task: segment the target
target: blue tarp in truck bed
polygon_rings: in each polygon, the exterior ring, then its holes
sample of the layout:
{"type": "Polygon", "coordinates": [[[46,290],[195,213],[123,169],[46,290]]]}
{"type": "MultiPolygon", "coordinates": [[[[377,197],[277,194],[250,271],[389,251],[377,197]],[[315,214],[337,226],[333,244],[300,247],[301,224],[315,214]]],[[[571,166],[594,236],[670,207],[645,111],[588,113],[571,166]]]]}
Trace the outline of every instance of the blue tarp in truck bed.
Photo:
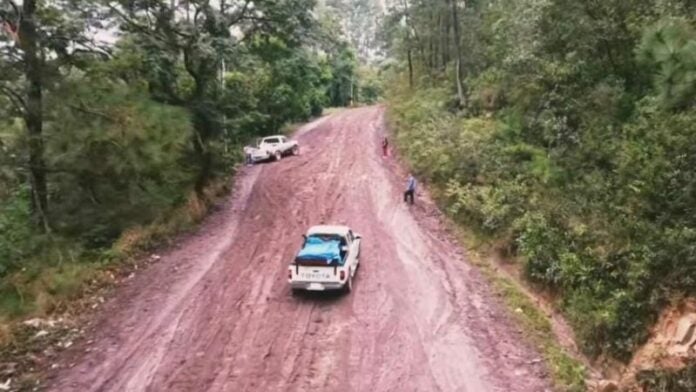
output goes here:
{"type": "Polygon", "coordinates": [[[304,246],[298,254],[296,258],[299,261],[324,261],[327,265],[331,265],[333,263],[342,263],[340,252],[340,240],[324,240],[318,237],[311,236],[307,238],[304,246]]]}

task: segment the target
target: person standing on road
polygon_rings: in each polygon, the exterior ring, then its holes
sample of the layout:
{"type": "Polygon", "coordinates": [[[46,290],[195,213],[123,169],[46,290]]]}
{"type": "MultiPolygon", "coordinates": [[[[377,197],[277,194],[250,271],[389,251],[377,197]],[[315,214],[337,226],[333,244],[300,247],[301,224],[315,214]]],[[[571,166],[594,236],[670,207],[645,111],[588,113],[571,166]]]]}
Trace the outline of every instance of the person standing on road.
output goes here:
{"type": "Polygon", "coordinates": [[[387,137],[384,137],[382,144],[383,155],[384,157],[388,156],[388,150],[389,142],[387,137]]]}
{"type": "Polygon", "coordinates": [[[410,173],[407,183],[407,189],[404,194],[404,202],[408,202],[412,205],[414,204],[415,190],[416,192],[417,183],[415,177],[411,174],[410,173]]]}
{"type": "Polygon", "coordinates": [[[245,157],[245,162],[247,166],[251,166],[253,164],[252,159],[252,148],[248,146],[247,145],[244,149],[245,157]]]}

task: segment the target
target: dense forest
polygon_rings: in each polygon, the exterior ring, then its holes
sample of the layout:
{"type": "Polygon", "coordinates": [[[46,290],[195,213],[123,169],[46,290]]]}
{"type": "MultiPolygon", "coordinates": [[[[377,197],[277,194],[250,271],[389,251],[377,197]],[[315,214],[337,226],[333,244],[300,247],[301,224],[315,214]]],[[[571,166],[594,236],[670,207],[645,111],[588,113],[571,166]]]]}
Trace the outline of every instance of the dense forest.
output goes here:
{"type": "Polygon", "coordinates": [[[314,0],[196,1],[161,0],[149,1],[4,1],[0,9],[3,32],[0,36],[0,320],[10,320],[20,315],[49,313],[82,291],[82,283],[93,279],[95,269],[156,243],[195,223],[204,215],[208,204],[240,160],[242,146],[257,137],[283,131],[285,125],[320,115],[325,107],[350,105],[363,94],[373,101],[379,93],[368,85],[361,90],[356,51],[343,35],[335,9],[326,6],[315,8],[314,0]]]}
{"type": "Polygon", "coordinates": [[[417,173],[430,181],[440,201],[451,216],[519,261],[528,280],[553,296],[575,330],[584,351],[594,357],[611,357],[625,362],[643,341],[662,307],[696,293],[696,9],[696,3],[686,0],[532,0],[510,1],[484,0],[401,0],[394,3],[381,31],[389,54],[399,60],[390,95],[391,119],[398,143],[417,173]]]}

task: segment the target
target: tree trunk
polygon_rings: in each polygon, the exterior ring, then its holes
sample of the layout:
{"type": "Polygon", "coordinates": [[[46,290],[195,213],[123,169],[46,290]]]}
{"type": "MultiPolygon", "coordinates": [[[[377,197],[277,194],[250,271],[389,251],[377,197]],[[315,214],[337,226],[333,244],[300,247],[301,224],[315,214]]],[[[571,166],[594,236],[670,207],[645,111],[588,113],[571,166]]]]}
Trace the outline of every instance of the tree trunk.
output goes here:
{"type": "Polygon", "coordinates": [[[203,196],[205,188],[212,176],[213,166],[213,157],[209,147],[209,142],[213,126],[209,114],[205,112],[205,108],[200,107],[194,103],[194,108],[192,109],[194,122],[194,129],[193,140],[194,150],[198,167],[198,171],[195,186],[195,191],[199,196],[203,196]]]}
{"type": "Polygon", "coordinates": [[[412,51],[410,47],[409,47],[407,51],[408,64],[409,72],[409,87],[412,88],[414,87],[414,72],[412,55],[412,51]]]}
{"type": "Polygon", "coordinates": [[[48,233],[49,229],[47,214],[48,204],[46,170],[44,158],[43,129],[43,56],[39,42],[36,23],[36,0],[24,0],[22,7],[22,17],[19,27],[20,46],[24,52],[25,76],[27,81],[26,94],[26,111],[24,115],[24,120],[28,134],[30,187],[31,193],[32,216],[38,228],[48,233]]]}
{"type": "Polygon", "coordinates": [[[456,79],[458,98],[460,107],[466,106],[466,101],[463,83],[463,74],[461,42],[461,37],[459,21],[457,0],[447,0],[450,4],[452,13],[452,20],[454,32],[454,38],[456,57],[457,55],[456,64],[456,79]]]}
{"type": "Polygon", "coordinates": [[[409,73],[409,87],[412,88],[414,87],[414,77],[413,56],[412,52],[413,48],[412,29],[410,17],[408,0],[402,0],[406,18],[407,38],[407,53],[409,73]]]}
{"type": "Polygon", "coordinates": [[[444,17],[442,20],[441,36],[440,38],[442,49],[442,55],[441,72],[446,73],[450,59],[450,42],[451,22],[451,18],[444,17]]]}
{"type": "MultiPolygon", "coordinates": [[[[431,76],[434,69],[434,55],[435,51],[434,38],[435,34],[433,33],[433,29],[430,29],[428,36],[428,61],[427,65],[431,76]]],[[[431,7],[429,14],[429,18],[430,24],[434,26],[438,25],[435,21],[435,16],[431,7]]]]}

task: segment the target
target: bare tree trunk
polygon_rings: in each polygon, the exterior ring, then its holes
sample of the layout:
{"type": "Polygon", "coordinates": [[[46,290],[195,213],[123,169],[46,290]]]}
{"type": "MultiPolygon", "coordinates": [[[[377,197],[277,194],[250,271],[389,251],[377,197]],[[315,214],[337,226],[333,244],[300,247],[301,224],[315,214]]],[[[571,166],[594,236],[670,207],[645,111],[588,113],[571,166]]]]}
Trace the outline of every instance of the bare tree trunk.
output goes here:
{"type": "Polygon", "coordinates": [[[409,87],[413,88],[414,86],[414,72],[411,47],[409,47],[407,53],[408,62],[409,74],[409,87]]]}
{"type": "MultiPolygon", "coordinates": [[[[434,39],[435,35],[432,28],[428,35],[428,61],[427,65],[429,69],[429,72],[432,76],[432,72],[434,69],[434,58],[435,48],[434,39]]],[[[429,14],[429,20],[431,25],[437,25],[435,22],[435,16],[431,7],[429,14]]]]}
{"type": "Polygon", "coordinates": [[[460,107],[466,106],[466,101],[463,83],[463,76],[461,40],[461,36],[458,12],[458,7],[457,0],[448,0],[451,7],[452,15],[452,20],[454,31],[454,40],[457,59],[456,60],[456,79],[458,98],[460,107]]]}
{"type": "Polygon", "coordinates": [[[442,46],[442,56],[441,71],[446,73],[450,58],[450,42],[451,22],[451,18],[444,17],[442,20],[442,24],[440,41],[442,46]]]}
{"type": "Polygon", "coordinates": [[[456,80],[457,94],[460,106],[463,107],[466,105],[465,98],[461,76],[462,74],[462,69],[461,60],[457,58],[456,65],[456,80]]]}
{"type": "Polygon", "coordinates": [[[43,55],[38,40],[39,40],[36,23],[36,0],[24,0],[22,7],[22,16],[19,26],[20,44],[24,52],[25,76],[27,81],[26,96],[26,111],[24,115],[24,120],[28,134],[30,183],[33,220],[39,229],[48,232],[50,227],[47,219],[48,197],[43,138],[43,55]]]}
{"type": "Polygon", "coordinates": [[[412,40],[412,29],[409,10],[408,0],[402,0],[402,5],[403,3],[406,18],[407,38],[407,43],[408,47],[407,49],[407,53],[409,72],[409,87],[412,88],[414,87],[414,73],[413,60],[412,47],[413,49],[412,40]]]}

